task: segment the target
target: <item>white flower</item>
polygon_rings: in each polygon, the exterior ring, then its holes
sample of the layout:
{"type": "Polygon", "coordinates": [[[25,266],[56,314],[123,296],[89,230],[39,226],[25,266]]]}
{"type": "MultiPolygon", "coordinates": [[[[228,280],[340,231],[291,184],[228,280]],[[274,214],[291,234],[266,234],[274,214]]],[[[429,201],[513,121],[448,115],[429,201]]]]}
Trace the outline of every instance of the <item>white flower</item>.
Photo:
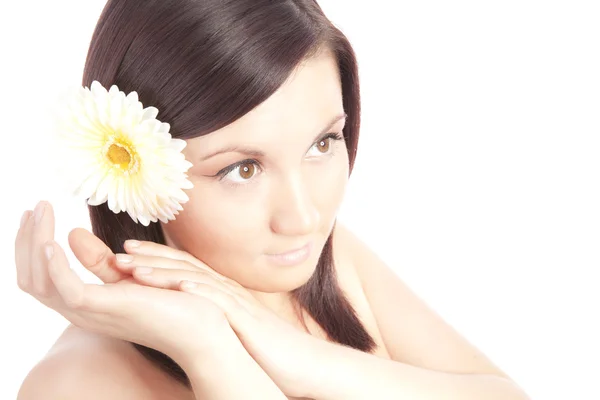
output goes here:
{"type": "Polygon", "coordinates": [[[93,81],[90,88],[79,87],[71,91],[66,100],[55,109],[56,132],[59,138],[57,152],[65,174],[64,178],[75,195],[88,199],[86,203],[96,206],[108,201],[108,208],[115,213],[126,211],[134,221],[148,226],[150,222],[173,220],[184,203],[190,200],[182,189],[190,189],[194,186],[187,178],[187,171],[192,165],[180,151],[187,145],[184,140],[172,138],[169,132],[170,125],[156,120],[158,110],[154,107],[144,108],[135,91],[126,95],[113,84],[108,91],[97,81],[93,81]]]}

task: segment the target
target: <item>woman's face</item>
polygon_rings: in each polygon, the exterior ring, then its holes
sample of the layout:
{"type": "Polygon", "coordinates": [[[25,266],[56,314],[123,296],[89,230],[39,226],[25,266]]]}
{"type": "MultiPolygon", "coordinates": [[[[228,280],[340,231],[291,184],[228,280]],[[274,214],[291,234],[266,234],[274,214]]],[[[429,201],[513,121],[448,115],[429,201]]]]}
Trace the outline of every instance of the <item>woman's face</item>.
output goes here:
{"type": "Polygon", "coordinates": [[[189,140],[183,154],[193,165],[188,174],[195,187],[187,192],[190,198],[174,221],[162,225],[168,245],[188,252],[218,272],[236,281],[250,290],[269,293],[288,292],[304,284],[313,274],[323,247],[333,227],[346,187],[349,172],[348,155],[342,132],[345,123],[340,77],[333,54],[326,53],[302,65],[277,92],[256,108],[231,124],[210,134],[189,140]],[[305,247],[309,248],[286,257],[281,254],[305,247]]]}

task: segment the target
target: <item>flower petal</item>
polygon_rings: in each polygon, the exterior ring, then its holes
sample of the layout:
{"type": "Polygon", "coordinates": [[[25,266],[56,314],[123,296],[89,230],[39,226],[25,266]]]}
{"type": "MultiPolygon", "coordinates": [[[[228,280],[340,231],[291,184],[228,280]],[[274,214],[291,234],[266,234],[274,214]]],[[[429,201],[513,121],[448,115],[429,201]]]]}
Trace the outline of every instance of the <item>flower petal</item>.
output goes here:
{"type": "Polygon", "coordinates": [[[186,172],[192,165],[181,152],[188,145],[185,140],[173,138],[169,132],[171,124],[157,120],[158,109],[152,106],[144,108],[136,91],[125,94],[113,84],[108,91],[97,81],[92,81],[90,88],[82,87],[72,90],[60,101],[61,105],[55,109],[55,128],[60,144],[57,148],[63,156],[59,163],[66,174],[64,180],[71,183],[76,195],[85,197],[89,205],[96,206],[107,202],[109,209],[116,213],[127,212],[134,222],[147,226],[152,222],[173,220],[183,208],[181,204],[190,199],[183,189],[190,189],[194,187],[186,172]],[[105,153],[115,142],[133,158],[130,165],[135,165],[131,171],[123,171],[123,164],[114,164],[105,153]]]}

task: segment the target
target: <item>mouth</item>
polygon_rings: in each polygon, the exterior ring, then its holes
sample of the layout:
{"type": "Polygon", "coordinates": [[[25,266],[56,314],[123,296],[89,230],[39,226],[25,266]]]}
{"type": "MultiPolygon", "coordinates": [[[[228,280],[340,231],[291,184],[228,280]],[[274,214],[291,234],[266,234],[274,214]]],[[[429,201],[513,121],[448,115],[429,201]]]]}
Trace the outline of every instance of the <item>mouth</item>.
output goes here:
{"type": "Polygon", "coordinates": [[[283,265],[296,265],[301,263],[305,261],[310,256],[312,249],[312,242],[308,242],[308,243],[301,247],[293,250],[282,253],[274,254],[265,254],[268,259],[272,262],[276,264],[283,265]]]}

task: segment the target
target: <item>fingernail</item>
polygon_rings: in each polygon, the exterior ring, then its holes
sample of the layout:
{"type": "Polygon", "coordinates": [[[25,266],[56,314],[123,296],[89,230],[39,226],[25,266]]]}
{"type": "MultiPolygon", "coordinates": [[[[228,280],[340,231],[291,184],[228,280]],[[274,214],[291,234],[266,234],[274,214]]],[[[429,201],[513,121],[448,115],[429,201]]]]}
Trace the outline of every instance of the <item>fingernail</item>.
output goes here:
{"type": "Polygon", "coordinates": [[[185,290],[186,289],[193,289],[197,287],[198,286],[197,283],[189,281],[183,281],[181,284],[181,288],[185,290]]]}
{"type": "Polygon", "coordinates": [[[133,256],[126,254],[116,254],[116,258],[118,262],[123,263],[130,263],[132,260],[133,262],[133,256]]]}
{"type": "Polygon", "coordinates": [[[43,202],[39,202],[36,206],[34,212],[34,223],[35,225],[39,224],[40,221],[44,213],[45,207],[45,203],[43,202]]]}
{"type": "Polygon", "coordinates": [[[137,267],[135,271],[136,273],[141,274],[149,274],[152,272],[152,268],[150,267],[137,267]]]}
{"type": "Polygon", "coordinates": [[[49,260],[53,257],[54,251],[52,244],[46,244],[44,248],[45,254],[47,259],[49,260]]]}
{"type": "Polygon", "coordinates": [[[25,223],[28,219],[30,215],[30,210],[26,210],[23,214],[20,223],[20,227],[22,228],[25,224],[25,223]]]}
{"type": "Polygon", "coordinates": [[[136,240],[127,240],[125,244],[126,244],[127,247],[132,248],[136,248],[140,246],[140,242],[136,240]]]}

